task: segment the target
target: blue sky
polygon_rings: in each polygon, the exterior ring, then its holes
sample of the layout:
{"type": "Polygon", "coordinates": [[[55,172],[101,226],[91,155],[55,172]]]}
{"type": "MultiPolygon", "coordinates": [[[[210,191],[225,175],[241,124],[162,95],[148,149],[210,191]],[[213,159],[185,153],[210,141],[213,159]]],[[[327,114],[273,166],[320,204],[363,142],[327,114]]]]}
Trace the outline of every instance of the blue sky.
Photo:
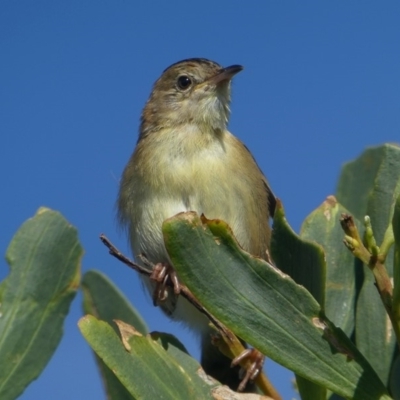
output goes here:
{"type": "MultiPolygon", "coordinates": [[[[119,178],[137,139],[138,120],[153,83],[168,65],[187,57],[206,57],[225,65],[242,64],[246,69],[234,78],[230,130],[246,143],[269,180],[274,191],[284,204],[289,221],[297,231],[304,218],[334,191],[341,166],[358,155],[367,147],[386,142],[400,142],[400,2],[317,2],[273,1],[245,2],[222,0],[191,3],[180,1],[101,1],[20,1],[2,0],[0,7],[0,160],[2,188],[0,249],[3,254],[17,228],[42,205],[58,210],[76,227],[85,250],[82,270],[96,268],[107,274],[122,290],[146,319],[151,329],[172,332],[180,338],[194,355],[198,355],[197,346],[191,334],[162,316],[142,291],[135,274],[108,256],[97,236],[103,232],[128,254],[126,240],[116,229],[114,208],[119,178]]],[[[59,348],[40,378],[24,392],[21,399],[105,399],[92,355],[75,324],[81,315],[81,296],[77,296],[66,321],[65,334],[59,348]]],[[[285,400],[295,396],[290,383],[291,375],[275,365],[267,363],[269,373],[285,400]]],[[[0,277],[6,276],[8,268],[4,260],[0,265],[0,277]]]]}

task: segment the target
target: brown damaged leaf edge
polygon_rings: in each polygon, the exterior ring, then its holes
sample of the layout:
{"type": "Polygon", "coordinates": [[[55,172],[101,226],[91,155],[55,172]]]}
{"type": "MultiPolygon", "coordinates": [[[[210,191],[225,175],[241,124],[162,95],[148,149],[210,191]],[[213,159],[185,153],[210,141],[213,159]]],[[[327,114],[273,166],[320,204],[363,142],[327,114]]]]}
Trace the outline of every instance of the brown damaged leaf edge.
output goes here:
{"type": "Polygon", "coordinates": [[[336,197],[332,195],[328,196],[324,202],[324,204],[325,204],[331,207],[335,207],[338,203],[336,197]]]}
{"type": "Polygon", "coordinates": [[[121,336],[122,342],[126,350],[129,352],[131,351],[131,347],[129,343],[129,339],[133,336],[141,336],[143,335],[132,326],[120,320],[116,319],[112,320],[117,326],[121,336]]]}
{"type": "Polygon", "coordinates": [[[328,221],[330,221],[332,217],[332,209],[336,207],[338,204],[337,200],[336,200],[335,196],[331,195],[332,196],[328,196],[322,205],[322,206],[324,209],[323,214],[327,220],[328,221]]]}
{"type": "MultiPolygon", "coordinates": [[[[206,227],[205,225],[207,221],[208,221],[206,217],[202,214],[199,221],[198,215],[196,212],[192,211],[184,211],[186,212],[181,212],[165,220],[164,223],[167,223],[172,220],[176,219],[177,216],[181,219],[186,221],[191,224],[193,229],[197,227],[202,227],[205,231],[206,227]]],[[[216,220],[214,221],[218,221],[220,220],[216,220]]]]}
{"type": "MultiPolygon", "coordinates": [[[[209,220],[203,215],[199,216],[194,212],[183,212],[169,219],[176,219],[177,216],[191,225],[192,229],[201,228],[204,230],[209,230],[212,234],[216,234],[216,231],[226,234],[227,230],[229,234],[229,240],[233,240],[237,243],[232,231],[228,224],[221,220],[209,220]]],[[[215,326],[228,345],[231,345],[235,340],[240,343],[235,335],[207,311],[197,300],[185,285],[179,283],[180,287],[180,294],[195,306],[201,312],[205,314],[215,326]]],[[[126,257],[102,234],[100,238],[104,245],[108,248],[111,255],[112,255],[136,271],[146,275],[150,275],[151,271],[136,264],[126,257]]],[[[269,394],[274,393],[276,399],[281,399],[275,390],[264,374],[260,373],[256,378],[257,385],[262,388],[269,394]]],[[[128,331],[123,333],[120,328],[125,329],[119,322],[115,321],[120,331],[125,349],[129,352],[131,348],[127,340],[135,333],[131,331],[133,328],[128,325],[128,331]],[[128,335],[125,339],[125,333],[128,335]]],[[[151,263],[144,257],[142,259],[149,268],[153,267],[151,263]]],[[[215,238],[218,245],[224,240],[217,237],[215,238]]],[[[283,277],[289,277],[277,269],[276,269],[283,277]]],[[[268,399],[271,397],[259,397],[264,398],[268,399]]]]}
{"type": "MultiPolygon", "coordinates": [[[[269,265],[275,269],[284,277],[289,277],[288,275],[284,274],[275,266],[270,258],[269,252],[267,252],[267,259],[262,258],[251,254],[246,251],[240,244],[237,240],[231,228],[225,221],[218,219],[207,219],[202,213],[200,217],[201,224],[196,224],[196,226],[201,226],[205,230],[208,228],[214,236],[214,240],[218,246],[223,242],[223,238],[229,238],[229,240],[233,240],[235,244],[241,251],[246,253],[253,258],[268,262],[269,265]],[[228,235],[225,233],[228,232],[228,235]]],[[[197,218],[197,213],[194,213],[196,216],[197,218]]],[[[196,218],[196,222],[199,220],[196,218]]]]}
{"type": "Polygon", "coordinates": [[[327,321],[320,317],[318,318],[316,317],[311,320],[315,326],[323,331],[323,338],[328,341],[332,348],[338,352],[347,356],[347,361],[351,361],[355,359],[355,356],[350,349],[347,348],[347,346],[343,345],[337,337],[327,321]]]}

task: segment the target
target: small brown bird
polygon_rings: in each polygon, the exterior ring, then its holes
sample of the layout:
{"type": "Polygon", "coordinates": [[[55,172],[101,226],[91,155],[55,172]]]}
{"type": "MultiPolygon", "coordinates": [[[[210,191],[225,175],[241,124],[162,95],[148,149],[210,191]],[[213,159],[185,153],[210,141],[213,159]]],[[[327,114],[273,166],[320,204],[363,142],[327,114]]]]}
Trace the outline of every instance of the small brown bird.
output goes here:
{"type": "MultiPolygon", "coordinates": [[[[269,216],[273,213],[275,199],[263,174],[246,146],[227,130],[232,77],[243,69],[239,64],[224,68],[215,62],[201,58],[194,58],[178,62],[167,68],[156,82],[142,113],[139,137],[136,147],[123,173],[118,200],[118,214],[120,223],[127,226],[133,253],[139,263],[138,255],[143,253],[153,263],[170,264],[164,245],[161,229],[163,221],[183,211],[196,211],[199,215],[203,213],[209,219],[222,219],[228,223],[242,248],[254,255],[265,259],[270,239],[269,216]]],[[[165,312],[174,319],[185,322],[188,326],[200,333],[202,345],[202,365],[206,372],[235,390],[240,382],[237,371],[230,368],[230,361],[211,345],[209,321],[184,299],[169,291],[167,299],[159,304],[165,312]]],[[[152,293],[155,285],[147,279],[145,284],[152,293]]]]}

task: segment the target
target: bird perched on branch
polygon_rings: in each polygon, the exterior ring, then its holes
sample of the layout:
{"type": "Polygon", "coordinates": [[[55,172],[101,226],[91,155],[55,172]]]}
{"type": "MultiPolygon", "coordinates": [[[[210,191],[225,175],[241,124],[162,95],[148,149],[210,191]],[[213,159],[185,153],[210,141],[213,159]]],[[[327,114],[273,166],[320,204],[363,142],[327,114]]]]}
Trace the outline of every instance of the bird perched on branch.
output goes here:
{"type": "MultiPolygon", "coordinates": [[[[215,62],[200,57],[177,62],[166,69],[155,83],[149,98],[142,112],[139,137],[136,147],[123,173],[118,200],[118,214],[120,222],[127,227],[133,253],[140,264],[139,254],[144,254],[154,264],[171,267],[165,248],[161,229],[163,221],[183,211],[196,211],[199,215],[203,214],[209,219],[221,219],[228,223],[242,248],[255,256],[266,259],[270,238],[269,218],[275,206],[275,199],[265,177],[251,154],[244,144],[226,129],[230,113],[231,79],[244,68],[238,64],[224,68],[215,62]]],[[[176,320],[182,321],[200,334],[202,347],[202,365],[206,372],[236,390],[240,380],[237,371],[230,368],[230,360],[218,352],[211,344],[208,320],[184,299],[169,289],[166,295],[159,296],[158,302],[164,312],[176,320]]],[[[146,279],[145,285],[154,292],[154,283],[146,279]]]]}

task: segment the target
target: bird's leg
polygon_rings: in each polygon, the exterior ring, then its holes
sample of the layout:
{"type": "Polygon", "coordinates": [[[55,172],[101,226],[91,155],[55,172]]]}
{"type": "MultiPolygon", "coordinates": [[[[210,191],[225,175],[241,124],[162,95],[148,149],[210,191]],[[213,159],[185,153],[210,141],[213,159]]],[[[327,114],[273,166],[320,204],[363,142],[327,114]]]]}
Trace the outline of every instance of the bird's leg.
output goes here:
{"type": "Polygon", "coordinates": [[[238,356],[233,359],[231,363],[232,367],[236,366],[246,360],[249,367],[244,368],[245,374],[239,385],[238,390],[239,392],[243,391],[249,381],[251,382],[255,380],[262,370],[265,358],[263,354],[261,354],[258,350],[254,349],[246,349],[238,356]]]}
{"type": "Polygon", "coordinates": [[[166,300],[168,294],[167,289],[167,283],[169,279],[172,283],[175,295],[180,295],[180,287],[178,279],[175,270],[169,264],[163,263],[156,263],[154,267],[150,276],[150,279],[154,281],[156,285],[153,295],[153,301],[154,305],[155,305],[166,300]]]}
{"type": "Polygon", "coordinates": [[[202,338],[202,343],[201,364],[207,374],[212,376],[223,384],[229,386],[232,390],[241,391],[248,393],[257,393],[256,385],[260,387],[261,391],[275,399],[280,399],[269,394],[270,392],[265,382],[268,379],[261,373],[264,360],[264,356],[259,351],[245,348],[247,344],[232,334],[229,339],[221,331],[217,332],[212,329],[210,338],[210,334],[205,334],[202,338]],[[215,351],[216,346],[219,351],[215,351]]]}
{"type": "MultiPolygon", "coordinates": [[[[218,332],[206,333],[202,336],[201,357],[201,365],[207,375],[211,376],[222,384],[228,386],[232,390],[236,391],[241,382],[240,371],[241,373],[241,366],[231,368],[231,364],[233,356],[229,348],[225,343],[221,336],[218,332]]],[[[255,392],[256,388],[254,385],[250,385],[246,388],[246,392],[255,392]]],[[[235,337],[234,337],[237,341],[239,340],[235,337]]]]}

